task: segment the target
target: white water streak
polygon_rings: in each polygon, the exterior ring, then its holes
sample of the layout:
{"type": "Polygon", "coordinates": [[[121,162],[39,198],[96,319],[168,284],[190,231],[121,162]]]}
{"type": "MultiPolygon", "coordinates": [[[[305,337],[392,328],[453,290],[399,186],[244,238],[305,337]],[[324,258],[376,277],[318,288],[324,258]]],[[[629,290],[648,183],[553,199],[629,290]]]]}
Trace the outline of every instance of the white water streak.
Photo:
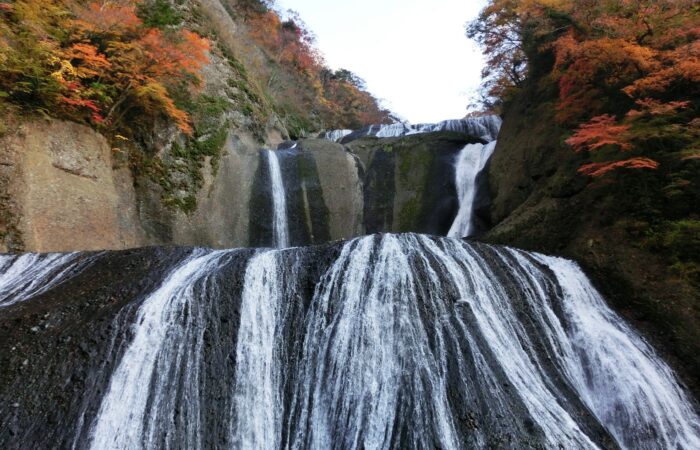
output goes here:
{"type": "MultiPolygon", "coordinates": [[[[158,360],[163,349],[182,329],[181,325],[183,310],[195,300],[194,286],[195,282],[213,271],[222,252],[203,253],[199,251],[170,274],[160,287],[145,300],[137,312],[133,328],[133,338],[111,378],[110,385],[103,399],[93,426],[90,447],[95,450],[152,448],[155,444],[153,440],[155,431],[153,427],[156,419],[153,414],[168,414],[169,409],[163,405],[171,405],[168,390],[164,388],[164,383],[172,382],[175,375],[159,377],[156,381],[154,394],[150,395],[152,380],[164,369],[184,370],[190,376],[195,368],[195,363],[180,368],[178,362],[168,358],[158,360]],[[150,398],[153,403],[150,409],[151,416],[147,419],[147,403],[150,398]]],[[[199,436],[197,415],[195,411],[188,434],[193,438],[190,443],[197,448],[199,436]]],[[[198,387],[194,378],[191,393],[198,394],[198,387]]],[[[190,398],[191,404],[195,408],[199,406],[198,398],[190,398]]],[[[190,347],[190,341],[182,344],[190,347]]],[[[185,358],[190,363],[190,358],[185,358]]]]}
{"type": "MultiPolygon", "coordinates": [[[[229,427],[228,443],[236,449],[386,449],[403,447],[457,449],[490,447],[494,436],[529,437],[549,448],[595,449],[600,436],[589,436],[595,416],[623,449],[669,448],[691,450],[700,448],[700,419],[669,369],[653,352],[605,303],[578,267],[569,261],[502,248],[483,249],[454,239],[437,239],[419,235],[382,235],[345,242],[339,255],[318,282],[309,306],[295,305],[293,309],[305,315],[293,319],[304,327],[298,343],[287,342],[283,329],[288,326],[290,305],[303,300],[284,277],[301,275],[278,250],[259,253],[248,262],[243,286],[236,351],[235,379],[231,381],[231,411],[214,411],[229,427]],[[462,436],[464,411],[475,413],[480,425],[462,436]],[[523,428],[523,418],[531,417],[533,426],[523,428]]],[[[171,436],[181,424],[168,422],[173,410],[170,385],[184,377],[187,417],[194,421],[186,431],[186,448],[201,448],[204,431],[199,429],[200,399],[198,368],[202,359],[201,326],[182,325],[181,315],[204,300],[195,296],[194,284],[218,271],[218,254],[197,254],[184,263],[140,306],[134,326],[134,336],[112,378],[96,420],[91,443],[93,449],[162,447],[154,424],[162,424],[171,436]]]]}
{"type": "Polygon", "coordinates": [[[312,431],[301,429],[292,439],[291,448],[334,449],[348,448],[391,449],[392,430],[400,417],[408,421],[405,425],[416,437],[413,446],[426,449],[438,441],[441,448],[452,449],[459,447],[446,393],[446,371],[444,353],[436,357],[431,351],[428,343],[430,331],[419,321],[419,305],[414,288],[416,282],[404,249],[395,237],[386,236],[374,264],[368,265],[374,250],[374,237],[363,238],[346,245],[337,261],[325,276],[314,297],[304,350],[303,373],[293,402],[301,411],[300,423],[310,422],[312,431]],[[415,410],[405,410],[410,404],[400,397],[411,391],[415,410]]]}
{"type": "Polygon", "coordinates": [[[352,133],[354,130],[338,129],[340,130],[334,130],[323,133],[323,138],[335,142],[339,142],[346,136],[352,133]]]}
{"type": "Polygon", "coordinates": [[[286,200],[285,191],[282,174],[277,153],[271,150],[267,150],[271,186],[273,203],[273,224],[274,246],[278,248],[284,248],[289,247],[289,235],[286,200]]]}
{"type": "Polygon", "coordinates": [[[459,238],[469,236],[474,232],[473,216],[474,210],[474,203],[476,199],[477,191],[477,177],[484,169],[495,149],[497,142],[493,141],[486,145],[480,144],[469,144],[462,149],[458,156],[455,172],[455,183],[457,187],[458,197],[460,207],[457,215],[448,233],[448,237],[455,237],[459,238]]]}
{"type": "Polygon", "coordinates": [[[234,419],[230,439],[234,449],[278,449],[281,437],[282,412],[281,395],[281,363],[276,351],[276,335],[278,320],[278,311],[284,299],[282,297],[283,288],[278,277],[280,263],[277,258],[277,252],[269,251],[253,257],[246,270],[241,309],[241,321],[238,332],[236,355],[236,374],[233,393],[234,398],[232,415],[234,419]]]}
{"type": "MultiPolygon", "coordinates": [[[[567,373],[580,396],[624,448],[633,449],[679,448],[686,449],[700,449],[700,422],[687,397],[675,380],[670,368],[654,354],[653,350],[610,309],[576,264],[564,259],[538,255],[537,259],[546,265],[554,272],[563,294],[562,304],[567,320],[567,327],[558,329],[552,338],[570,345],[563,346],[562,362],[566,365],[567,373]]],[[[536,278],[540,272],[532,266],[524,263],[525,258],[520,253],[519,258],[523,267],[529,267],[530,276],[536,278]]]]}
{"type": "MultiPolygon", "coordinates": [[[[357,132],[357,137],[368,136],[375,136],[381,138],[387,138],[442,131],[454,131],[470,135],[490,142],[496,139],[502,123],[500,117],[493,115],[488,116],[475,117],[453,120],[447,120],[436,123],[411,124],[407,122],[398,122],[390,124],[372,125],[364,129],[357,132]]],[[[334,130],[324,134],[324,138],[329,140],[338,141],[351,134],[350,130],[334,130]]]]}
{"type": "Polygon", "coordinates": [[[487,265],[478,254],[458,241],[445,241],[445,250],[441,249],[429,239],[421,237],[422,244],[440,259],[452,280],[458,288],[460,297],[466,301],[476,319],[480,331],[488,343],[490,349],[530,412],[544,432],[548,443],[553,448],[560,446],[567,448],[597,448],[569,414],[559,403],[556,393],[549,389],[548,377],[538,362],[533,360],[529,351],[533,346],[522,324],[518,320],[510,298],[504,287],[494,282],[497,278],[487,270],[487,265]]]}
{"type": "Polygon", "coordinates": [[[61,254],[57,253],[47,254],[28,254],[18,256],[0,255],[0,308],[9,306],[45,292],[64,281],[72,272],[78,268],[78,253],[61,254]]]}

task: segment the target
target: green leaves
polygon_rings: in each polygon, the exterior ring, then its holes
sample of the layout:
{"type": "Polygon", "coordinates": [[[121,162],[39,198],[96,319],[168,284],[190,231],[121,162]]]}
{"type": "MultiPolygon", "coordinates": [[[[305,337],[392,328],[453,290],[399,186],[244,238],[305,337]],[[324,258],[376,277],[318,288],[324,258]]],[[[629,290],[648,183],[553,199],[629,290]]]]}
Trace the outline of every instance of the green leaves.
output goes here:
{"type": "Polygon", "coordinates": [[[168,0],[155,0],[141,2],[137,7],[138,16],[143,20],[143,24],[148,27],[163,29],[174,27],[178,27],[182,24],[183,18],[181,13],[174,8],[168,0]]]}

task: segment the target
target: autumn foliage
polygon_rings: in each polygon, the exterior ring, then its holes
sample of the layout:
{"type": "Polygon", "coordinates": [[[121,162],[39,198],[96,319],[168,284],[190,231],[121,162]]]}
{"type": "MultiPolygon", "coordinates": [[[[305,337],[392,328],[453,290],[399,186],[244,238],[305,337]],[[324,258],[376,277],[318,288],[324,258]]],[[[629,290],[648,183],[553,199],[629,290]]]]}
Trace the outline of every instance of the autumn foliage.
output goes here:
{"type": "MultiPolygon", "coordinates": [[[[131,114],[156,118],[162,116],[175,122],[184,133],[191,133],[189,114],[176,106],[172,94],[178,90],[196,88],[201,82],[200,71],[207,62],[208,41],[176,24],[167,24],[161,28],[146,25],[149,10],[137,0],[100,1],[84,2],[65,0],[19,0],[12,3],[1,3],[4,14],[0,28],[0,95],[12,102],[56,116],[87,120],[96,125],[117,127],[131,114]]],[[[158,0],[151,4],[163,8],[163,0],[158,0]]]]}
{"type": "Polygon", "coordinates": [[[602,176],[621,168],[656,169],[666,161],[695,158],[700,155],[700,131],[696,117],[700,108],[700,4],[692,0],[491,0],[480,16],[468,29],[468,34],[481,42],[491,64],[485,73],[486,95],[491,104],[509,100],[509,95],[521,88],[530,71],[542,69],[543,61],[550,61],[548,78],[558,84],[557,121],[574,132],[567,142],[576,152],[589,152],[596,161],[582,166],[580,172],[594,176],[602,176]]]}
{"type": "Polygon", "coordinates": [[[247,29],[251,38],[265,53],[268,59],[265,70],[261,70],[272,95],[277,98],[282,114],[289,116],[288,124],[293,135],[315,128],[359,128],[370,124],[390,122],[390,112],[380,107],[379,103],[367,90],[362,80],[351,72],[343,69],[335,71],[329,69],[315,45],[315,38],[298,15],[292,11],[281,13],[275,10],[270,3],[250,0],[244,2],[238,1],[237,8],[245,11],[247,29]],[[294,130],[294,123],[297,119],[304,130],[294,130]]]}

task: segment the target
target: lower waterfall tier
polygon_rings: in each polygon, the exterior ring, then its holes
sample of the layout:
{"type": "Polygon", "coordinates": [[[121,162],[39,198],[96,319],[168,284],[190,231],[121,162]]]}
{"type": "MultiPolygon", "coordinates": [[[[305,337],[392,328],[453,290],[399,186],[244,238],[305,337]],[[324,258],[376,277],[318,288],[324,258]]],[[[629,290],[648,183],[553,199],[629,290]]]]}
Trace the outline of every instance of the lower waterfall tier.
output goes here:
{"type": "Polygon", "coordinates": [[[278,250],[212,250],[185,248],[151,248],[117,252],[0,256],[0,448],[130,449],[135,448],[239,448],[243,449],[566,448],[694,449],[700,447],[700,418],[671,371],[644,341],[611,311],[575,263],[507,248],[413,234],[383,234],[313,247],[278,250]]]}

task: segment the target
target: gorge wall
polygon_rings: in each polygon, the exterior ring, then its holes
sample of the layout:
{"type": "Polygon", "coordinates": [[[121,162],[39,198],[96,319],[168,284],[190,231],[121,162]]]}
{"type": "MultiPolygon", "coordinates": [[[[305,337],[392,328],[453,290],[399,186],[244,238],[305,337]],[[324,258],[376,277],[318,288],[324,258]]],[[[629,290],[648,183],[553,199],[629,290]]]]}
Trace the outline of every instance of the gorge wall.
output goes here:
{"type": "MultiPolygon", "coordinates": [[[[556,124],[553,100],[556,96],[556,88],[539,79],[533,79],[505,109],[502,129],[489,168],[489,184],[493,202],[490,207],[490,220],[494,227],[479,239],[567,257],[578,261],[615,308],[634,324],[664,353],[695,393],[700,393],[700,330],[697,326],[700,316],[700,288],[692,275],[679,271],[674,259],[667,251],[654,245],[663,231],[663,219],[674,216],[674,209],[683,211],[694,206],[692,200],[666,197],[660,174],[633,172],[602,180],[595,180],[577,173],[586,156],[576,153],[564,142],[568,132],[556,124]]],[[[700,186],[696,161],[684,161],[690,181],[700,186]]],[[[692,252],[694,241],[690,237],[682,246],[692,252]]]]}
{"type": "MultiPolygon", "coordinates": [[[[23,124],[15,133],[0,140],[0,152],[3,156],[1,179],[7,189],[2,211],[6,227],[4,249],[42,252],[113,249],[166,244],[206,246],[216,248],[272,245],[273,208],[270,178],[265,150],[251,134],[232,128],[214,165],[211,157],[203,160],[201,185],[195,192],[196,210],[185,212],[168,206],[163,200],[163,186],[149,177],[136,175],[102,136],[89,128],[69,122],[38,121],[23,124]]],[[[279,158],[290,231],[290,245],[304,245],[354,237],[373,232],[390,231],[413,231],[446,235],[459,208],[454,176],[456,156],[466,144],[483,141],[478,137],[450,130],[391,138],[364,137],[343,145],[322,139],[308,139],[284,145],[275,152],[279,158]]],[[[270,132],[267,141],[274,147],[275,136],[270,132]]]]}

